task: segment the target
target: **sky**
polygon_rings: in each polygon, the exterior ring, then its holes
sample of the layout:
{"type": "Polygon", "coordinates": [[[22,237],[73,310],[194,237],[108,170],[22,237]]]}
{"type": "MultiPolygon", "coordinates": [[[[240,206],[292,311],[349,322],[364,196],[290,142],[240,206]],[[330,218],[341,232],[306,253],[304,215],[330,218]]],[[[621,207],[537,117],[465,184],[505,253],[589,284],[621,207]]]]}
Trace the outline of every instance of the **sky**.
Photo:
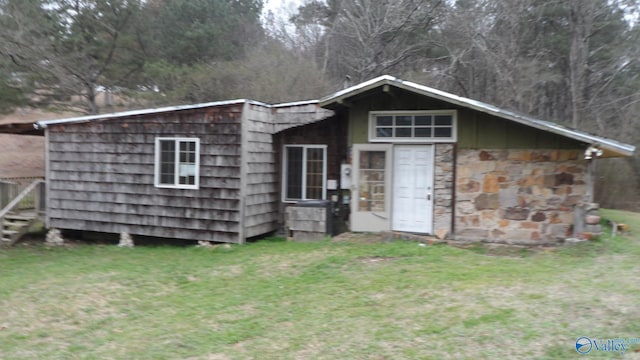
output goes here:
{"type": "Polygon", "coordinates": [[[275,14],[284,12],[286,13],[290,11],[295,9],[303,3],[303,0],[264,0],[264,7],[263,12],[271,11],[275,14]]]}

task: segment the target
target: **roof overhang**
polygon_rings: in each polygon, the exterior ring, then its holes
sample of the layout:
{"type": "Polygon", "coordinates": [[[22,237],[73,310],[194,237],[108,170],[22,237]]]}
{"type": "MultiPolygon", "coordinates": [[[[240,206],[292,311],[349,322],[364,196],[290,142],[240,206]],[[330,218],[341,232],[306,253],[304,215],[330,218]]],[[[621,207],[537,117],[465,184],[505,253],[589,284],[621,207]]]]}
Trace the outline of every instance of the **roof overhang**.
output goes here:
{"type": "Polygon", "coordinates": [[[270,104],[252,100],[242,99],[212,102],[194,104],[135,110],[112,113],[74,117],[61,119],[45,120],[38,121],[28,125],[33,129],[41,131],[49,126],[54,125],[99,121],[111,119],[148,115],[171,112],[233,105],[246,104],[260,106],[272,109],[279,109],[291,107],[295,107],[318,104],[318,100],[311,100],[274,104],[270,104]]]}
{"type": "Polygon", "coordinates": [[[604,157],[631,156],[635,152],[635,146],[627,144],[611,139],[568,128],[561,125],[497,107],[483,102],[463,97],[415,83],[399,79],[387,74],[342,90],[319,100],[319,106],[329,108],[336,108],[340,106],[348,106],[350,99],[359,95],[380,87],[391,86],[463,107],[485,113],[521,124],[593,145],[599,146],[604,152],[604,157]]]}
{"type": "Polygon", "coordinates": [[[32,122],[17,122],[13,123],[0,124],[0,133],[8,134],[27,135],[36,135],[40,136],[44,135],[44,131],[41,129],[35,128],[32,122]]]}
{"type": "Polygon", "coordinates": [[[198,109],[212,107],[250,103],[257,105],[262,105],[269,106],[269,105],[258,102],[241,99],[235,100],[212,102],[189,105],[172,106],[156,108],[136,110],[126,111],[113,113],[82,116],[69,118],[37,121],[32,125],[37,129],[44,129],[52,125],[77,123],[128,117],[155,114],[178,111],[198,109]]]}

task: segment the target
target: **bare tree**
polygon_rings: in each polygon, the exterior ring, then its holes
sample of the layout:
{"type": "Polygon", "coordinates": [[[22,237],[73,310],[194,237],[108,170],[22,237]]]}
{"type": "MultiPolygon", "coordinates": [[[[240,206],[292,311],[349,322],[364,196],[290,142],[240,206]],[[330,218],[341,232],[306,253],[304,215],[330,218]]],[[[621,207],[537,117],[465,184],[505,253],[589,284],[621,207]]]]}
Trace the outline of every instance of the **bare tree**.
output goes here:
{"type": "Polygon", "coordinates": [[[357,81],[367,79],[385,73],[401,73],[411,69],[414,61],[428,52],[431,46],[429,42],[430,34],[439,22],[446,3],[441,0],[402,0],[396,1],[364,0],[334,0],[325,4],[318,1],[311,2],[300,8],[298,15],[295,19],[298,27],[322,25],[324,34],[318,47],[318,53],[322,69],[339,78],[347,74],[357,81]]]}
{"type": "Polygon", "coordinates": [[[60,0],[56,1],[34,0],[30,1],[6,0],[1,4],[0,23],[3,29],[0,33],[0,55],[12,60],[14,72],[19,75],[25,88],[31,87],[30,99],[34,104],[73,107],[87,113],[97,113],[96,91],[99,86],[117,86],[131,79],[132,74],[142,69],[143,60],[138,56],[136,39],[126,32],[139,5],[137,0],[60,0]],[[74,101],[78,97],[83,101],[74,101]]]}

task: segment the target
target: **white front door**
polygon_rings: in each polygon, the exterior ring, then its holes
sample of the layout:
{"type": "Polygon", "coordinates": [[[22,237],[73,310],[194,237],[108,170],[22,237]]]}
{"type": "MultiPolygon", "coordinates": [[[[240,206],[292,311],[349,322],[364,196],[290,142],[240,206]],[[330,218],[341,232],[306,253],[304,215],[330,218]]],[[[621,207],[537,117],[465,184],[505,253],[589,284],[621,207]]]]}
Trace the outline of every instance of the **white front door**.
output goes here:
{"type": "Polygon", "coordinates": [[[433,145],[397,145],[394,149],[393,170],[394,168],[393,179],[394,184],[393,191],[392,230],[397,231],[420,233],[431,233],[433,229],[433,166],[434,160],[433,145]]]}

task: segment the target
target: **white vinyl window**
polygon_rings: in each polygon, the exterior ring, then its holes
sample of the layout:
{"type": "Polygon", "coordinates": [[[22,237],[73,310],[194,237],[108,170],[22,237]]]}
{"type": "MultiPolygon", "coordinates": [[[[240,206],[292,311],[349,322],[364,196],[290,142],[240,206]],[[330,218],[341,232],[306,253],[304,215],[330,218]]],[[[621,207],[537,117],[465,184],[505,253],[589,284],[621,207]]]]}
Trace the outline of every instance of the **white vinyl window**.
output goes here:
{"type": "Polygon", "coordinates": [[[326,145],[287,145],[284,147],[283,162],[283,201],[314,200],[326,199],[326,145]]]}
{"type": "Polygon", "coordinates": [[[369,137],[371,141],[383,141],[406,142],[424,141],[433,142],[448,142],[456,140],[456,110],[440,110],[438,111],[386,111],[370,112],[370,118],[369,137]]]}
{"type": "Polygon", "coordinates": [[[199,161],[200,143],[198,138],[156,138],[155,143],[155,186],[165,188],[198,189],[199,185],[199,161]]]}

